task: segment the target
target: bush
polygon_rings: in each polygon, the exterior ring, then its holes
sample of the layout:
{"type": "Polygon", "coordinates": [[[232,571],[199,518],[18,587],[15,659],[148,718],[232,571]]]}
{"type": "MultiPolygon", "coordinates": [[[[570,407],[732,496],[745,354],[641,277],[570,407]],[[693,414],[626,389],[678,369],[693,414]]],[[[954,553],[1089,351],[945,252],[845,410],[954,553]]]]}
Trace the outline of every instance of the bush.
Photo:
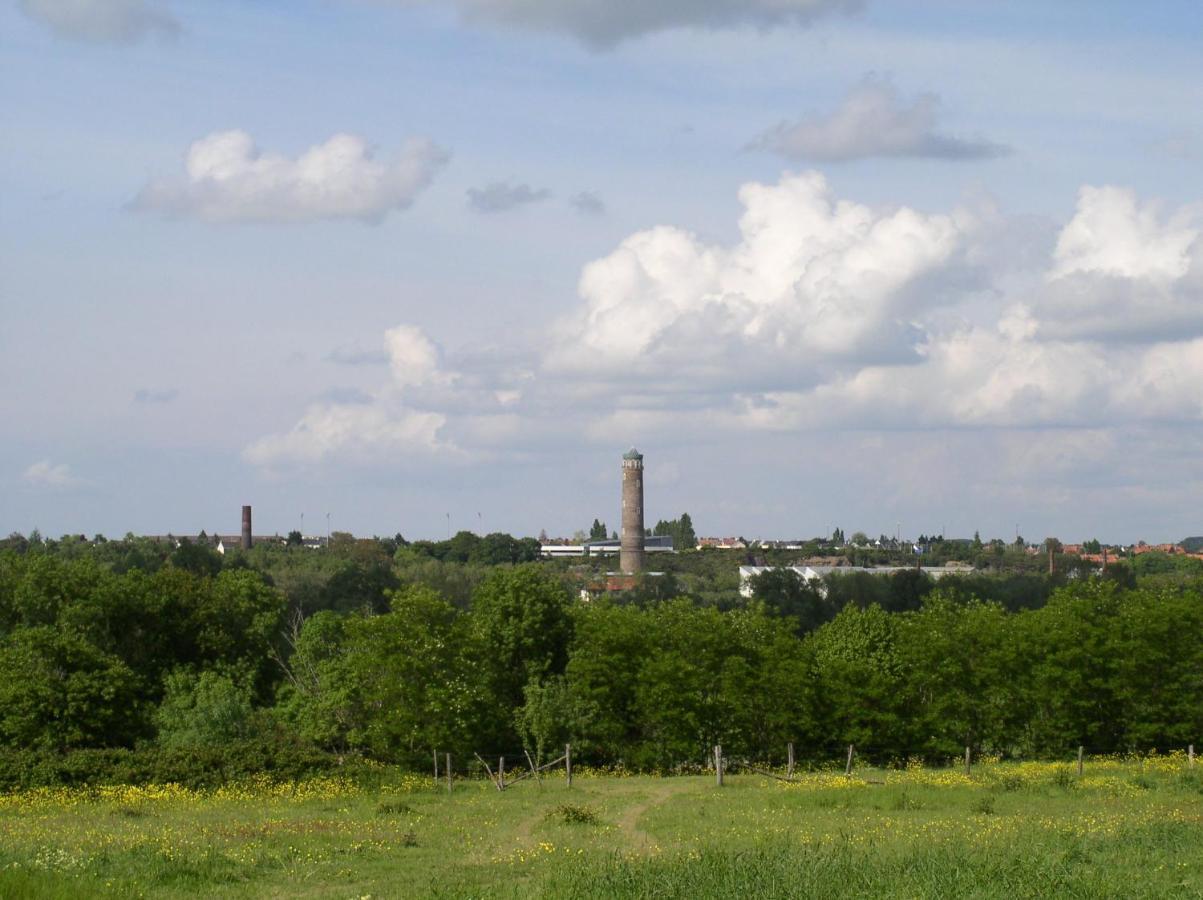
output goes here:
{"type": "Polygon", "coordinates": [[[993,796],[986,796],[976,800],[972,806],[972,812],[985,815],[993,815],[995,812],[995,800],[993,796]]]}
{"type": "Polygon", "coordinates": [[[339,770],[354,778],[360,774],[356,766],[341,766],[338,758],[312,747],[283,740],[257,739],[231,742],[204,747],[174,748],[147,747],[135,750],[80,750],[59,754],[9,750],[0,750],[0,791],[56,786],[74,787],[105,784],[177,783],[193,789],[209,788],[263,774],[282,780],[291,781],[339,770]]]}
{"type": "Polygon", "coordinates": [[[255,719],[250,689],[239,685],[225,673],[209,670],[196,676],[186,672],[174,672],[165,679],[165,695],[155,717],[160,743],[167,748],[187,748],[211,746],[246,738],[252,733],[255,719]]]}
{"type": "Polygon", "coordinates": [[[588,807],[571,804],[563,804],[549,811],[546,816],[547,820],[564,824],[574,824],[597,825],[602,823],[596,812],[588,807]]]}

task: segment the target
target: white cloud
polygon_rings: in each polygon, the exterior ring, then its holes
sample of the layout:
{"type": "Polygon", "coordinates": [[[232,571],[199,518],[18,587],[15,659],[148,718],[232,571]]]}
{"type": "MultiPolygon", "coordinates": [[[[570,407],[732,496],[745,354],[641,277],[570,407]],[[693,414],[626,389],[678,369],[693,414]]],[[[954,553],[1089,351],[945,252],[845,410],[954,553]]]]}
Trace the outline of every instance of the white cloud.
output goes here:
{"type": "Polygon", "coordinates": [[[471,188],[467,190],[468,201],[471,208],[478,212],[487,213],[495,213],[508,211],[523,206],[543,201],[552,195],[548,189],[536,189],[526,184],[511,184],[507,182],[494,182],[479,188],[471,188]]]}
{"type": "Polygon", "coordinates": [[[439,376],[439,361],[437,348],[421,330],[413,326],[401,325],[385,332],[385,343],[395,384],[399,387],[424,384],[439,376]]]}
{"type": "Polygon", "coordinates": [[[413,405],[410,394],[421,395],[423,388],[437,391],[454,380],[455,375],[440,369],[438,349],[419,328],[403,324],[384,333],[392,380],[371,396],[358,391],[351,397],[330,397],[324,402],[312,405],[288,432],[263,437],[244,449],[244,459],[264,467],[313,464],[335,455],[371,460],[395,454],[444,454],[457,458],[459,449],[442,434],[448,419],[444,413],[413,405]]]}
{"type": "Polygon", "coordinates": [[[820,161],[842,161],[875,157],[927,157],[958,160],[996,157],[1010,152],[1005,146],[981,139],[969,139],[945,134],[936,129],[940,98],[930,93],[920,94],[908,105],[890,82],[869,76],[847,95],[838,109],[829,114],[806,117],[792,123],[782,123],[759,138],[752,146],[775,152],[789,159],[820,161]]]}
{"type": "Polygon", "coordinates": [[[47,459],[33,463],[24,471],[23,476],[24,481],[33,487],[59,490],[65,489],[79,485],[81,481],[73,475],[68,464],[56,464],[47,459]]]}
{"type": "Polygon", "coordinates": [[[337,454],[360,460],[385,458],[390,455],[411,453],[428,454],[454,450],[439,439],[439,432],[447,420],[441,414],[390,407],[383,403],[331,402],[311,406],[293,428],[285,433],[261,438],[245,449],[244,456],[251,463],[267,467],[316,463],[337,454]]]}
{"type": "MultiPolygon", "coordinates": [[[[820,16],[835,12],[850,12],[860,8],[863,0],[654,0],[476,0],[425,0],[453,5],[467,20],[496,23],[519,28],[568,34],[595,48],[610,47],[626,39],[660,31],[684,27],[718,28],[744,26],[764,28],[791,23],[807,23],[820,16]]],[[[400,0],[412,4],[423,0],[400,0]]]]}
{"type": "Polygon", "coordinates": [[[310,222],[320,220],[353,219],[373,224],[381,222],[390,212],[407,208],[449,158],[447,152],[425,139],[411,139],[390,162],[378,161],[362,138],[340,133],[293,159],[277,154],[261,153],[247,132],[232,130],[214,133],[193,143],[187,153],[185,178],[156,180],[145,186],[132,203],[134,209],[217,222],[310,222]]]}
{"type": "Polygon", "coordinates": [[[1083,459],[1099,470],[1094,434],[1106,443],[1116,428],[1161,429],[1203,425],[1203,338],[1197,230],[1187,212],[1157,215],[1126,192],[1105,188],[1083,190],[1076,215],[1056,233],[1040,228],[1041,240],[1015,255],[998,253],[996,244],[1017,229],[987,207],[932,214],[905,208],[877,209],[835,197],[821,174],[810,172],[743,186],[739,238],[729,245],[707,242],[681,228],[661,226],[633,234],[581,271],[579,307],[541,336],[542,350],[491,361],[484,355],[450,367],[430,337],[407,325],[385,334],[392,378],[369,402],[313,407],[290,433],[260,441],[246,453],[251,462],[308,461],[375,453],[434,453],[461,460],[525,454],[570,442],[712,441],[815,432],[996,432],[1021,447],[1025,429],[1059,433],[1057,460],[1083,459]],[[1193,299],[1197,329],[1111,342],[1073,328],[1112,316],[1134,325],[1147,298],[1165,297],[1184,310],[1193,299]],[[1083,291],[1072,315],[1054,304],[1067,281],[1083,291]]]}
{"type": "Polygon", "coordinates": [[[150,35],[172,36],[180,31],[179,23],[167,10],[163,4],[141,0],[19,0],[19,7],[27,16],[48,26],[58,35],[67,38],[102,43],[132,43],[150,35]]]}
{"type": "Polygon", "coordinates": [[[1165,218],[1156,204],[1141,204],[1133,191],[1114,187],[1085,187],[1080,190],[1076,214],[1060,233],[1044,287],[1033,295],[1030,314],[1035,332],[1044,337],[1106,340],[1110,342],[1150,342],[1189,338],[1203,333],[1203,226],[1198,211],[1180,210],[1165,218]]]}
{"type": "Polygon", "coordinates": [[[873,359],[912,358],[923,334],[913,325],[914,296],[907,291],[925,275],[947,265],[963,242],[968,225],[949,215],[925,215],[907,208],[879,211],[833,198],[821,174],[785,175],[777,185],[749,184],[741,189],[740,241],[732,247],[709,245],[682,229],[663,226],[630,236],[611,255],[585,266],[579,286],[585,306],[561,326],[557,342],[547,357],[547,367],[554,372],[701,379],[731,386],[768,378],[806,383],[823,367],[873,359]]]}
{"type": "Polygon", "coordinates": [[[1182,213],[1166,223],[1159,222],[1155,205],[1139,205],[1134,191],[1115,187],[1086,187],[1081,188],[1076,215],[1062,231],[1056,247],[1052,277],[1061,277],[1075,273],[1097,273],[1135,279],[1170,280],[1181,278],[1190,267],[1189,251],[1200,233],[1190,226],[1182,213]]]}

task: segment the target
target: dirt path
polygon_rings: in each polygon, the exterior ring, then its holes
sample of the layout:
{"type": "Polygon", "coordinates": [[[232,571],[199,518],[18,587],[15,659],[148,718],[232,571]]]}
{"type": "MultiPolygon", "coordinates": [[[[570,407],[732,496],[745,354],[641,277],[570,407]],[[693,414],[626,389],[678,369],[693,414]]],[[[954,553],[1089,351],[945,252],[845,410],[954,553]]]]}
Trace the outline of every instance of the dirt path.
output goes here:
{"type": "Polygon", "coordinates": [[[644,800],[626,809],[614,824],[630,839],[634,849],[642,851],[654,844],[655,838],[640,827],[639,820],[645,813],[667,801],[672,797],[683,792],[687,785],[671,780],[664,780],[651,787],[644,800]]]}

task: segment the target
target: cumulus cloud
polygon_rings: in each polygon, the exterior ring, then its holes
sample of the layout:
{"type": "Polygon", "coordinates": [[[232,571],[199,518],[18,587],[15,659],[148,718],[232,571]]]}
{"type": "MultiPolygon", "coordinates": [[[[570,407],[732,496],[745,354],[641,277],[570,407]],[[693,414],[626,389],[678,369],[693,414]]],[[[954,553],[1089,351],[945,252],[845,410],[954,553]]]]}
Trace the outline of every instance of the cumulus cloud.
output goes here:
{"type": "Polygon", "coordinates": [[[1044,337],[1106,340],[1112,342],[1149,342],[1203,335],[1203,224],[1197,211],[1180,210],[1166,216],[1157,204],[1140,202],[1134,191],[1120,187],[1085,187],[1080,192],[1075,215],[1059,234],[1044,286],[1021,311],[1032,318],[1032,328],[1044,337]]]}
{"type": "Polygon", "coordinates": [[[30,465],[23,473],[23,480],[32,487],[59,490],[65,489],[79,485],[82,481],[74,476],[67,464],[55,464],[47,458],[30,465]]]}
{"type": "Polygon", "coordinates": [[[569,201],[571,206],[578,212],[584,215],[596,216],[604,214],[606,210],[605,204],[595,192],[586,191],[575,194],[569,201]]]}
{"type": "Polygon", "coordinates": [[[542,201],[550,197],[550,191],[546,189],[536,189],[526,184],[511,184],[507,182],[494,182],[479,188],[470,188],[467,192],[469,206],[475,211],[483,213],[499,213],[542,201]]]}
{"type": "Polygon", "coordinates": [[[1160,222],[1155,205],[1140,205],[1133,190],[1114,187],[1088,187],[1081,188],[1076,215],[1060,234],[1054,257],[1053,278],[1076,273],[1097,273],[1136,279],[1171,280],[1181,278],[1190,267],[1190,248],[1197,242],[1198,234],[1190,225],[1187,216],[1181,213],[1168,222],[1160,222]]]}
{"type": "Polygon", "coordinates": [[[369,403],[328,404],[308,410],[295,428],[247,450],[252,462],[311,461],[376,452],[436,454],[462,460],[588,440],[708,440],[716,436],[832,432],[994,431],[1021,447],[1025,428],[1058,433],[1059,458],[1085,458],[1096,434],[1105,442],[1115,428],[1164,429],[1177,426],[1203,430],[1203,253],[1196,212],[1161,209],[1118,187],[1083,188],[1075,214],[1059,228],[1034,228],[1025,220],[1010,221],[987,205],[926,214],[907,208],[875,208],[837,197],[819,173],[805,172],[742,187],[738,238],[728,244],[705,241],[686,229],[664,225],[633,234],[581,271],[578,307],[546,331],[526,355],[461,357],[454,366],[421,330],[403,325],[384,335],[391,375],[369,403]],[[1016,254],[1000,253],[996,245],[1020,232],[1039,236],[1016,254]],[[1177,322],[1177,328],[1140,329],[1149,318],[1177,322]],[[1113,319],[1124,338],[1109,339],[1100,327],[1113,319]]]}
{"type": "Polygon", "coordinates": [[[349,219],[377,225],[391,212],[408,208],[448,159],[448,153],[426,139],[410,139],[390,161],[379,161],[361,137],[339,133],[295,158],[259,151],[250,135],[239,129],[214,133],[193,143],[187,152],[184,178],[154,180],[143,188],[131,205],[134,209],[215,222],[295,223],[349,219]]]}
{"type": "Polygon", "coordinates": [[[163,4],[141,0],[19,0],[19,7],[28,17],[47,26],[60,36],[71,39],[102,43],[132,43],[149,36],[173,36],[180,31],[180,24],[167,10],[163,4]]]}
{"type": "MultiPolygon", "coordinates": [[[[763,28],[786,24],[806,24],[823,15],[838,12],[850,12],[860,8],[863,0],[657,0],[653,3],[646,0],[425,0],[454,6],[467,20],[493,23],[525,29],[568,34],[595,48],[606,48],[633,37],[681,27],[712,28],[747,26],[763,28]]],[[[411,4],[422,0],[401,0],[411,4]]]]}
{"type": "Polygon", "coordinates": [[[911,358],[923,336],[911,320],[912,295],[906,290],[925,275],[949,264],[963,242],[967,226],[951,215],[926,215],[907,208],[880,211],[833,198],[825,179],[816,172],[785,176],[777,185],[749,184],[741,189],[740,241],[733,246],[709,245],[683,229],[663,226],[631,235],[612,254],[585,267],[579,284],[584,308],[561,325],[556,343],[545,363],[550,371],[706,380],[728,385],[771,380],[805,383],[819,377],[824,366],[854,361],[911,358]]]}
{"type": "Polygon", "coordinates": [[[424,388],[436,392],[456,379],[454,374],[441,369],[438,349],[420,329],[406,324],[386,331],[384,341],[393,380],[371,395],[357,390],[352,396],[327,396],[323,402],[312,404],[289,431],[260,438],[243,450],[245,460],[266,467],[317,463],[335,454],[368,460],[403,454],[458,456],[460,450],[442,434],[448,416],[412,402],[415,395],[420,399],[424,388]]]}
{"type": "Polygon", "coordinates": [[[940,101],[935,94],[923,93],[908,103],[890,82],[870,76],[853,89],[834,112],[782,123],[755,140],[752,147],[768,150],[794,160],[843,161],[875,157],[924,157],[955,160],[990,158],[1010,153],[1007,147],[990,141],[953,136],[937,130],[940,101]]]}

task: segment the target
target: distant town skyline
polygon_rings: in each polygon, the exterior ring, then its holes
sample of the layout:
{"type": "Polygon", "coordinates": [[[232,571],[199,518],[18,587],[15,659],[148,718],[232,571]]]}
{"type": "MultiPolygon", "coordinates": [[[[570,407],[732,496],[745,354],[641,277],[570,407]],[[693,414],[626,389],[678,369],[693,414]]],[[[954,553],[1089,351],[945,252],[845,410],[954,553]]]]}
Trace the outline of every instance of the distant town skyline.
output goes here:
{"type": "Polygon", "coordinates": [[[0,6],[4,130],[0,158],[0,531],[121,535],[192,527],[237,532],[236,509],[252,503],[257,531],[324,530],[327,512],[336,531],[438,539],[451,530],[567,533],[621,517],[615,458],[634,444],[646,455],[646,521],[691,514],[699,534],[761,536],[907,532],[1028,539],[1176,542],[1203,529],[1203,71],[1200,4],[787,0],[649,5],[592,0],[189,2],[182,0],[20,0],[0,6]]]}

